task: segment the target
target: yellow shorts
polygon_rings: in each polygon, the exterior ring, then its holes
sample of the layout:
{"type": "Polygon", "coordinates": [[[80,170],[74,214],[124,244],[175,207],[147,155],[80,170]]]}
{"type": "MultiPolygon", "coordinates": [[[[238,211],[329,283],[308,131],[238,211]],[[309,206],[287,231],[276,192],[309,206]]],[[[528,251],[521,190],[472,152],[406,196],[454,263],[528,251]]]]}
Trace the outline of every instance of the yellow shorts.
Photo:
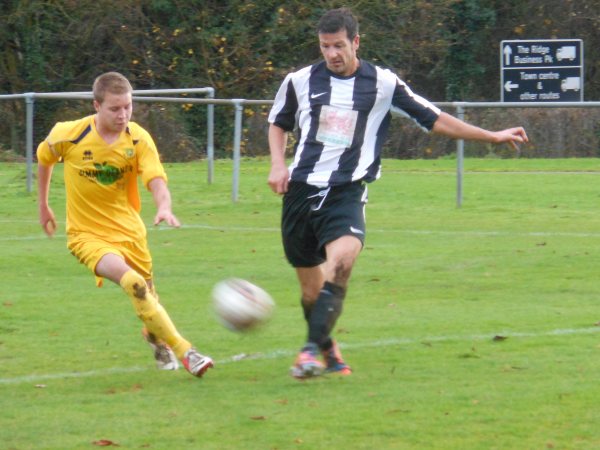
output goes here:
{"type": "MultiPolygon", "coordinates": [[[[71,253],[78,259],[80,263],[85,264],[95,275],[95,268],[102,257],[107,254],[115,254],[121,256],[130,267],[141,275],[147,280],[152,279],[152,259],[145,238],[139,241],[111,242],[87,233],[78,233],[68,235],[67,246],[71,253]]],[[[96,283],[99,288],[103,283],[103,278],[96,275],[96,283]]]]}

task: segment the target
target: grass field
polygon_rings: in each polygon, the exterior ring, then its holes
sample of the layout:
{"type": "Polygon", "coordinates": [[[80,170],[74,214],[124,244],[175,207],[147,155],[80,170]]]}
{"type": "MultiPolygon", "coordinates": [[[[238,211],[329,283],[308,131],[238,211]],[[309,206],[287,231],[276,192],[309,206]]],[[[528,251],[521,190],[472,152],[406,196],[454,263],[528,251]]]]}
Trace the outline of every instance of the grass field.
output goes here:
{"type": "MultiPolygon", "coordinates": [[[[167,165],[176,213],[185,225],[180,229],[149,229],[149,242],[155,259],[155,278],[161,298],[183,335],[216,360],[216,367],[199,381],[183,371],[159,373],[140,335],[140,325],[126,296],[114,285],[96,289],[92,275],[66,251],[64,231],[47,240],[37,224],[36,197],[25,192],[25,167],[21,164],[0,164],[0,449],[90,449],[105,445],[133,449],[600,449],[600,382],[600,282],[600,177],[600,160],[467,160],[465,167],[463,208],[455,208],[455,161],[385,161],[383,177],[369,188],[367,244],[356,266],[336,335],[355,374],[345,378],[327,377],[298,383],[287,372],[305,336],[295,276],[283,257],[278,228],[281,200],[266,187],[267,160],[243,160],[239,203],[231,203],[231,161],[218,161],[213,185],[206,184],[206,163],[167,165]],[[276,313],[267,327],[246,335],[230,333],[212,317],[209,294],[214,283],[228,276],[247,278],[266,288],[277,301],[276,313]]],[[[51,203],[64,227],[64,199],[60,170],[56,170],[51,203]]],[[[150,224],[153,208],[146,192],[143,215],[150,224]]]]}

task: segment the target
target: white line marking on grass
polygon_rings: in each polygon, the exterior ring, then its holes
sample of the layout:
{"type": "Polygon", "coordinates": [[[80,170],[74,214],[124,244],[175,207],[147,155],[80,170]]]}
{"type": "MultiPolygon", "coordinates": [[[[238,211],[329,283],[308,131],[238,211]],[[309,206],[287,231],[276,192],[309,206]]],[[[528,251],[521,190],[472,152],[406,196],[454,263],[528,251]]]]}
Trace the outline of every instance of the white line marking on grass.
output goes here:
{"type": "MultiPolygon", "coordinates": [[[[40,240],[49,239],[46,235],[42,234],[38,235],[23,236],[17,237],[0,237],[0,241],[19,241],[36,240],[40,240]]],[[[67,236],[63,234],[56,234],[52,237],[56,239],[59,238],[63,238],[67,236]]]]}
{"type": "MultiPolygon", "coordinates": [[[[183,224],[180,228],[187,229],[205,229],[211,231],[248,231],[275,232],[279,232],[281,228],[273,227],[259,227],[237,226],[215,226],[203,224],[183,224]]],[[[171,231],[174,229],[171,227],[156,227],[151,229],[154,231],[171,231]]]]}
{"type": "MultiPolygon", "coordinates": [[[[508,338],[535,338],[551,336],[562,336],[592,334],[600,333],[600,326],[576,329],[559,329],[537,332],[500,332],[493,334],[435,336],[427,336],[419,338],[394,338],[351,344],[340,343],[340,347],[344,349],[358,349],[376,347],[387,347],[435,342],[463,341],[467,342],[492,340],[496,336],[502,336],[508,338]]],[[[20,376],[9,378],[0,378],[0,385],[31,383],[37,383],[50,380],[76,378],[84,378],[104,376],[108,375],[141,372],[149,370],[157,370],[153,367],[137,367],[110,368],[83,372],[72,372],[52,374],[39,374],[20,376]]],[[[265,353],[239,354],[223,359],[215,361],[216,366],[234,363],[245,360],[260,360],[275,359],[295,356],[296,351],[280,349],[265,353]]]]}
{"type": "Polygon", "coordinates": [[[474,236],[521,236],[544,237],[576,237],[581,238],[600,237],[600,233],[596,232],[555,232],[533,231],[529,232],[509,231],[496,231],[492,230],[488,231],[468,230],[461,231],[435,230],[418,230],[396,229],[376,229],[374,230],[368,230],[368,232],[385,233],[392,233],[422,235],[444,235],[453,236],[457,235],[474,236]]]}
{"type": "MultiPolygon", "coordinates": [[[[471,230],[420,230],[396,228],[388,229],[378,229],[370,228],[367,233],[389,233],[418,235],[477,236],[508,236],[557,237],[596,238],[600,237],[600,232],[575,232],[531,231],[471,230]]],[[[254,232],[280,233],[280,229],[275,227],[222,226],[216,226],[204,224],[185,224],[180,227],[182,229],[201,229],[211,231],[254,232]]],[[[5,241],[28,240],[36,240],[49,239],[42,233],[34,235],[15,237],[0,236],[0,242],[5,241]]],[[[156,232],[177,231],[177,228],[162,226],[147,226],[148,232],[156,232]]],[[[66,234],[56,234],[53,238],[64,238],[66,234]]]]}
{"type": "Polygon", "coordinates": [[[467,174],[483,174],[485,175],[490,174],[513,175],[511,174],[520,175],[588,175],[600,175],[600,173],[596,170],[584,170],[566,170],[562,171],[558,170],[553,171],[551,170],[547,171],[533,170],[511,170],[501,171],[479,170],[468,170],[464,172],[467,174]]]}
{"type": "MultiPolygon", "coordinates": [[[[391,233],[406,234],[429,235],[438,235],[495,236],[523,236],[546,237],[556,236],[559,237],[581,237],[585,238],[594,237],[600,237],[600,232],[571,232],[533,231],[529,232],[509,231],[498,231],[492,230],[488,231],[476,230],[459,230],[455,231],[443,230],[414,230],[397,228],[399,229],[368,229],[367,233],[391,233]]],[[[280,228],[255,227],[246,227],[230,226],[220,227],[208,225],[195,224],[183,225],[181,228],[194,229],[204,229],[214,231],[250,231],[273,232],[279,232],[280,228]]],[[[159,228],[153,228],[150,230],[163,231],[172,231],[174,228],[163,227],[159,228]]]]}
{"type": "Polygon", "coordinates": [[[512,332],[508,331],[495,333],[493,336],[485,334],[473,335],[435,336],[424,337],[416,339],[410,338],[394,338],[355,344],[347,344],[339,343],[340,347],[345,349],[360,348],[416,344],[432,342],[466,341],[464,342],[492,340],[495,336],[500,336],[508,338],[533,338],[553,336],[574,335],[578,335],[600,333],[600,327],[590,327],[579,329],[561,329],[551,330],[544,332],[512,332]]]}
{"type": "Polygon", "coordinates": [[[78,378],[83,378],[100,376],[113,374],[130,373],[148,370],[144,367],[131,367],[127,368],[109,368],[92,371],[78,372],[62,373],[50,374],[30,375],[12,378],[0,378],[0,384],[16,384],[33,382],[37,383],[43,381],[59,379],[78,378]]]}

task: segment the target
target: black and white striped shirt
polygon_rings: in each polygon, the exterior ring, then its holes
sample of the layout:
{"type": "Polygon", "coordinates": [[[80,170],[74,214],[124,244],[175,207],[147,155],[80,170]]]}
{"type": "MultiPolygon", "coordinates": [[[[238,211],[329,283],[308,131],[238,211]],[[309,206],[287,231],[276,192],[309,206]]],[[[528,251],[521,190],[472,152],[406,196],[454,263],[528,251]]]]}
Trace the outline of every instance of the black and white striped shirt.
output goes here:
{"type": "Polygon", "coordinates": [[[412,119],[426,131],[430,131],[440,113],[439,109],[428,101],[412,92],[409,87],[392,72],[361,60],[359,68],[351,77],[341,77],[328,70],[324,61],[287,75],[278,92],[269,115],[269,122],[288,132],[298,128],[294,160],[290,167],[290,179],[321,187],[343,184],[359,180],[372,181],[380,177],[380,155],[383,142],[386,137],[392,111],[412,119]]]}

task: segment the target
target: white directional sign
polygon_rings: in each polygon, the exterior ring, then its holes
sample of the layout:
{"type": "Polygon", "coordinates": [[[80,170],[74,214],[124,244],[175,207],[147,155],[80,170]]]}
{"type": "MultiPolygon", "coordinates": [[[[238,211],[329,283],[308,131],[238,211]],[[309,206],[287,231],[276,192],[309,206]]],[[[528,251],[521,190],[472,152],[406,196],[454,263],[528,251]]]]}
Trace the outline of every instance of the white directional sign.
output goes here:
{"type": "Polygon", "coordinates": [[[583,42],[579,39],[556,39],[554,40],[508,40],[502,41],[500,46],[501,72],[501,101],[506,102],[541,102],[545,101],[564,102],[583,101],[583,42]]]}

